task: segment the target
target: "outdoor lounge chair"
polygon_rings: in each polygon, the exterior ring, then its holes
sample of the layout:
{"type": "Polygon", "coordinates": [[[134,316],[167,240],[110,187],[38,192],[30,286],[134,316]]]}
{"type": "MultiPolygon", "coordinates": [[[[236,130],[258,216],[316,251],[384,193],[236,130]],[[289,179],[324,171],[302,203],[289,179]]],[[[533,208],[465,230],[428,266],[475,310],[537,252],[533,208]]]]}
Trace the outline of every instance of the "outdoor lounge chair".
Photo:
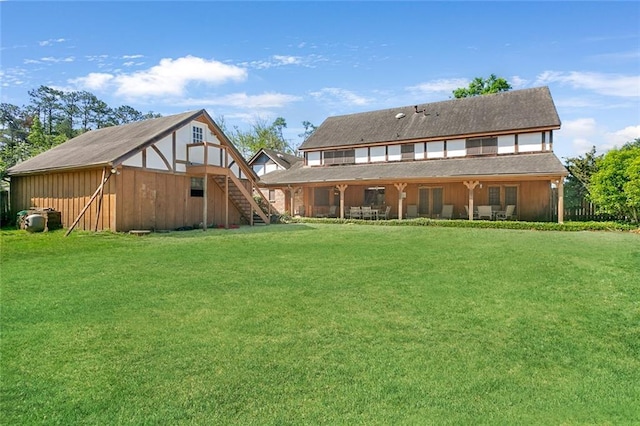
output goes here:
{"type": "Polygon", "coordinates": [[[515,209],[515,205],[507,205],[505,211],[501,211],[497,212],[495,216],[496,220],[504,220],[511,219],[513,218],[515,209]]]}
{"type": "Polygon", "coordinates": [[[491,220],[493,215],[491,206],[487,205],[482,205],[484,206],[478,206],[478,219],[484,219],[491,220]]]}
{"type": "Polygon", "coordinates": [[[410,219],[413,218],[417,218],[418,216],[418,214],[417,205],[408,205],[407,208],[407,215],[406,217],[410,219]]]}
{"type": "Polygon", "coordinates": [[[440,216],[441,219],[452,219],[453,213],[453,205],[443,205],[443,207],[440,216]]]}
{"type": "Polygon", "coordinates": [[[386,210],[385,208],[384,212],[379,212],[378,215],[378,219],[386,220],[389,219],[389,215],[391,208],[391,206],[386,206],[386,210]]]}
{"type": "Polygon", "coordinates": [[[352,219],[361,219],[362,217],[362,212],[360,207],[351,207],[349,213],[349,218],[352,219]]]}
{"type": "Polygon", "coordinates": [[[362,219],[368,219],[366,220],[372,219],[372,210],[370,206],[363,206],[362,209],[362,219]]]}
{"type": "MultiPolygon", "coordinates": [[[[464,206],[466,215],[463,217],[466,219],[470,218],[469,217],[469,209],[468,205],[466,205],[464,206]]],[[[477,208],[474,208],[473,214],[473,218],[474,220],[478,219],[478,213],[477,208]]]]}

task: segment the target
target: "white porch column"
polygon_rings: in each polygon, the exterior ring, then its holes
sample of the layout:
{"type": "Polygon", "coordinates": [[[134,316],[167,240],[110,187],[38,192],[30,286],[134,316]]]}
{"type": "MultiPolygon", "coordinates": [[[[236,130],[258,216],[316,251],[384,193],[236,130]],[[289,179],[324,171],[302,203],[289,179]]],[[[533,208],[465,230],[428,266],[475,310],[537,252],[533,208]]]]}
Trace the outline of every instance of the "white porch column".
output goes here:
{"type": "Polygon", "coordinates": [[[208,175],[205,174],[203,181],[203,231],[206,231],[207,227],[208,217],[208,175]]]}
{"type": "Polygon", "coordinates": [[[395,187],[398,191],[398,219],[402,219],[403,211],[403,194],[405,189],[407,185],[407,183],[397,183],[393,185],[395,186],[395,187]]]}
{"type": "Polygon", "coordinates": [[[345,185],[337,185],[337,189],[339,190],[340,194],[340,216],[338,216],[342,219],[344,219],[345,215],[344,208],[344,198],[345,192],[348,186],[349,185],[343,184],[345,185]]]}
{"type": "Polygon", "coordinates": [[[564,191],[563,178],[560,178],[560,179],[556,181],[558,194],[558,223],[564,223],[564,191]]]}
{"type": "Polygon", "coordinates": [[[468,189],[468,218],[471,222],[473,220],[474,198],[474,191],[475,187],[479,185],[479,181],[463,181],[463,183],[468,189]]]}

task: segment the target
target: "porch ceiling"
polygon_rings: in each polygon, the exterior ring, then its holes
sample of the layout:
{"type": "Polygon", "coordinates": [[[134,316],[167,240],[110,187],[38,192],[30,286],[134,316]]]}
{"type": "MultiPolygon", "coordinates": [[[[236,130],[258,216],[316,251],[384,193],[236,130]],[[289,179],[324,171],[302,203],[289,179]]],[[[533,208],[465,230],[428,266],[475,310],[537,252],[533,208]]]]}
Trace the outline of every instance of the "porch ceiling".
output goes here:
{"type": "Polygon", "coordinates": [[[504,156],[430,160],[371,164],[316,167],[306,167],[301,164],[296,164],[288,170],[275,171],[262,176],[260,183],[267,186],[296,185],[329,182],[376,181],[409,181],[442,179],[446,180],[491,178],[489,179],[519,178],[517,179],[530,178],[538,179],[549,176],[566,176],[568,172],[557,157],[551,152],[535,154],[505,155],[504,156]]]}

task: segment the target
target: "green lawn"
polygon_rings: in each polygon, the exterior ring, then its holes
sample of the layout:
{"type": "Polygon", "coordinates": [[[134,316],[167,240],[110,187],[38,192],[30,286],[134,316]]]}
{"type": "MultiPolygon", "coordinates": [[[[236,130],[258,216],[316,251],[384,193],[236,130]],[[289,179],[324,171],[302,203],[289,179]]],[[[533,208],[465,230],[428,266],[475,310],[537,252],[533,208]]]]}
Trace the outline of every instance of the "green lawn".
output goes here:
{"type": "Polygon", "coordinates": [[[6,230],[1,237],[1,387],[0,424],[445,424],[640,424],[640,235],[624,232],[545,232],[508,230],[308,224],[294,224],[229,230],[195,231],[135,237],[126,235],[75,233],[64,239],[62,231],[35,235],[6,230]]]}

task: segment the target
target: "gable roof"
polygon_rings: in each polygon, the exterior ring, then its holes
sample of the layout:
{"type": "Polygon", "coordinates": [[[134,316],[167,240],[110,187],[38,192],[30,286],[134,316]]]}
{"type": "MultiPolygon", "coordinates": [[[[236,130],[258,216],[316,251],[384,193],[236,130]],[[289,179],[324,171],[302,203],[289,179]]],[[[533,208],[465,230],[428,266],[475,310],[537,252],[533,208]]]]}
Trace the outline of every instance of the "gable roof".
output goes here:
{"type": "Polygon", "coordinates": [[[548,87],[539,87],[460,99],[346,115],[331,117],[325,120],[307,140],[300,146],[299,150],[314,150],[333,147],[345,147],[386,142],[396,142],[412,140],[464,138],[468,135],[476,135],[533,129],[556,129],[560,127],[560,120],[548,87]]]}
{"type": "Polygon", "coordinates": [[[148,145],[157,141],[196,118],[202,115],[210,118],[204,109],[168,116],[88,131],[53,148],[8,169],[9,174],[16,174],[105,165],[116,166],[131,154],[148,145]]]}
{"type": "Polygon", "coordinates": [[[392,162],[372,164],[319,167],[304,167],[302,163],[296,165],[288,170],[273,171],[262,176],[260,183],[267,185],[289,185],[311,183],[321,183],[334,184],[339,182],[356,181],[399,180],[398,181],[451,178],[463,178],[511,176],[546,176],[550,175],[565,176],[569,173],[552,151],[547,153],[444,159],[437,160],[402,162],[392,162]]]}
{"type": "Polygon", "coordinates": [[[298,157],[294,155],[270,149],[265,148],[261,148],[247,163],[251,166],[264,154],[277,164],[284,169],[288,169],[294,164],[305,159],[298,157]]]}

